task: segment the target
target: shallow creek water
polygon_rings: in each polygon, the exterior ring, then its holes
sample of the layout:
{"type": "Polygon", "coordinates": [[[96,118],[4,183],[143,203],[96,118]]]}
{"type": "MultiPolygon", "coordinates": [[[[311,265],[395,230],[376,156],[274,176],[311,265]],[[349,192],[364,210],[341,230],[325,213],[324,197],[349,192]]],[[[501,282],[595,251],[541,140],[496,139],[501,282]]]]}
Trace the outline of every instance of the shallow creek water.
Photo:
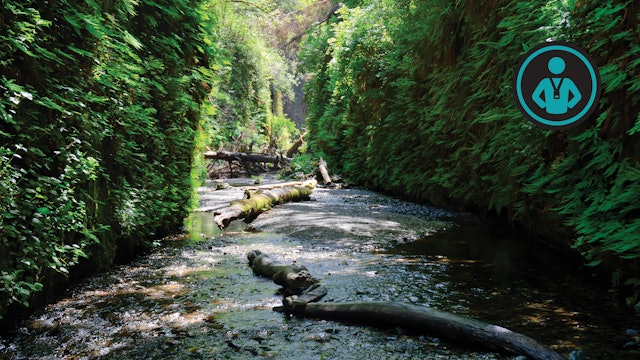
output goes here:
{"type": "Polygon", "coordinates": [[[529,244],[502,224],[492,220],[409,203],[360,189],[315,189],[311,201],[279,205],[248,224],[236,220],[229,229],[220,232],[213,222],[213,211],[242,196],[241,188],[214,191],[211,185],[199,189],[201,210],[193,213],[187,222],[188,234],[162,239],[162,246],[135,261],[89,279],[71,288],[65,297],[24,321],[11,335],[0,339],[0,359],[234,359],[257,358],[288,359],[515,359],[511,356],[469,350],[426,334],[409,334],[398,328],[376,328],[289,317],[271,310],[281,302],[277,285],[253,275],[244,256],[249,250],[260,249],[278,261],[303,263],[330,291],[323,301],[387,300],[403,301],[467,315],[517,331],[541,341],[565,356],[574,349],[582,349],[592,359],[640,359],[640,352],[622,346],[633,339],[626,329],[640,329],[639,321],[617,303],[614,295],[577,272],[572,264],[539,244],[529,244]]]}

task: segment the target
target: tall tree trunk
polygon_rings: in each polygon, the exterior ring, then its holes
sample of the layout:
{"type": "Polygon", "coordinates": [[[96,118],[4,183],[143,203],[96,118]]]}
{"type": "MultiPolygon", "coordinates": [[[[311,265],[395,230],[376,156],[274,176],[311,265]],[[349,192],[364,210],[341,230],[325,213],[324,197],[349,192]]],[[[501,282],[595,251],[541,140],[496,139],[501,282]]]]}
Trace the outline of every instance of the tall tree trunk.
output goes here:
{"type": "Polygon", "coordinates": [[[288,150],[286,153],[286,157],[290,158],[294,155],[300,153],[300,148],[303,144],[304,140],[305,135],[306,137],[306,132],[301,135],[300,136],[288,150]]]}

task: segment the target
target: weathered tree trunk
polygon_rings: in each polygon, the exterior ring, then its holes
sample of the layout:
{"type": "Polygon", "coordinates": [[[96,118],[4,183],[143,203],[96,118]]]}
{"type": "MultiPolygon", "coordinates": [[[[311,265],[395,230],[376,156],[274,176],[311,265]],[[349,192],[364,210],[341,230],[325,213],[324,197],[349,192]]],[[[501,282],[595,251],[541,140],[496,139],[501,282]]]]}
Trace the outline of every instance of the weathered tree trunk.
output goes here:
{"type": "Polygon", "coordinates": [[[250,265],[256,275],[270,278],[273,282],[286,288],[289,294],[296,293],[301,289],[306,288],[316,282],[308,271],[306,267],[297,264],[285,265],[280,265],[273,262],[273,260],[259,250],[254,250],[246,254],[250,265]]]}
{"type": "Polygon", "coordinates": [[[229,161],[233,161],[235,160],[243,162],[270,163],[276,165],[284,161],[288,161],[289,159],[285,157],[281,157],[273,155],[261,154],[253,154],[240,152],[218,151],[209,151],[204,153],[205,159],[224,160],[229,161]]]}
{"type": "Polygon", "coordinates": [[[426,307],[397,302],[360,302],[338,303],[317,303],[328,291],[315,281],[304,267],[297,265],[275,265],[267,255],[256,249],[246,254],[251,266],[256,274],[270,278],[278,284],[295,290],[288,297],[286,290],[283,299],[283,307],[278,310],[298,316],[367,324],[378,326],[398,326],[412,330],[423,332],[462,344],[504,353],[523,355],[536,360],[563,360],[562,356],[533,339],[502,327],[486,323],[470,318],[426,307]]]}
{"type": "Polygon", "coordinates": [[[285,187],[298,186],[306,187],[312,189],[317,185],[317,181],[314,179],[309,180],[301,181],[296,181],[280,183],[264,185],[254,186],[246,186],[241,188],[244,190],[251,190],[255,191],[260,190],[266,190],[285,187]]]}
{"type": "Polygon", "coordinates": [[[298,201],[306,199],[311,195],[312,189],[315,185],[315,182],[307,182],[305,186],[291,186],[280,188],[265,190],[260,190],[256,193],[252,193],[246,189],[245,193],[249,198],[232,202],[230,206],[216,213],[214,217],[214,221],[220,229],[224,229],[233,220],[237,219],[254,217],[275,205],[292,201],[298,201]]]}
{"type": "Polygon", "coordinates": [[[324,184],[329,186],[332,182],[331,178],[330,178],[328,170],[326,161],[324,159],[320,158],[319,160],[319,164],[318,165],[319,171],[323,179],[324,184]]]}
{"type": "Polygon", "coordinates": [[[462,344],[469,345],[500,352],[527,356],[533,359],[546,360],[563,360],[562,356],[531,338],[499,326],[488,324],[480,321],[427,307],[395,302],[355,302],[351,303],[309,303],[291,307],[291,313],[298,316],[326,319],[382,326],[398,326],[409,329],[423,332],[462,344]]]}

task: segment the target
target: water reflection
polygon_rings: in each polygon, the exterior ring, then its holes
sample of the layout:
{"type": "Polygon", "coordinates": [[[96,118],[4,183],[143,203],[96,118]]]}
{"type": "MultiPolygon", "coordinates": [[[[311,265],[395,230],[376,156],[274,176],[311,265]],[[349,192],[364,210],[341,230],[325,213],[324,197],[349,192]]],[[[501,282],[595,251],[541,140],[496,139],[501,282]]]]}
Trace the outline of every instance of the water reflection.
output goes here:
{"type": "Polygon", "coordinates": [[[629,336],[624,333],[626,329],[639,328],[638,319],[629,314],[629,310],[621,305],[614,293],[610,292],[605,285],[588,278],[588,269],[578,270],[578,264],[567,259],[566,255],[538,243],[529,243],[518,239],[519,235],[502,224],[493,222],[464,222],[459,225],[411,243],[398,245],[383,253],[399,262],[411,264],[412,268],[429,275],[439,291],[433,292],[434,284],[415,283],[423,293],[431,294],[426,300],[435,306],[470,315],[527,334],[565,354],[574,349],[583,349],[593,359],[637,359],[640,353],[632,351],[623,351],[624,344],[629,341],[629,336]]]}
{"type": "Polygon", "coordinates": [[[249,224],[242,221],[232,221],[224,231],[218,228],[217,224],[213,221],[215,214],[211,211],[196,211],[191,213],[184,223],[184,227],[187,233],[189,240],[197,242],[211,238],[220,235],[246,231],[250,231],[249,224]]]}

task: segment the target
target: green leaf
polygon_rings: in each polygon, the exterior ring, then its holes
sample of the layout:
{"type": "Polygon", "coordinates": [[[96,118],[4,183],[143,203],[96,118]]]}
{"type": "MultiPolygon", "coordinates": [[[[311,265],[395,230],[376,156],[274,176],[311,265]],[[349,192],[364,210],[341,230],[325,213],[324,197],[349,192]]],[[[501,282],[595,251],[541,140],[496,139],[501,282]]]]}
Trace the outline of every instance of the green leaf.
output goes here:
{"type": "Polygon", "coordinates": [[[603,259],[596,259],[591,261],[585,264],[587,265],[585,266],[594,267],[602,263],[603,261],[603,259]]]}

